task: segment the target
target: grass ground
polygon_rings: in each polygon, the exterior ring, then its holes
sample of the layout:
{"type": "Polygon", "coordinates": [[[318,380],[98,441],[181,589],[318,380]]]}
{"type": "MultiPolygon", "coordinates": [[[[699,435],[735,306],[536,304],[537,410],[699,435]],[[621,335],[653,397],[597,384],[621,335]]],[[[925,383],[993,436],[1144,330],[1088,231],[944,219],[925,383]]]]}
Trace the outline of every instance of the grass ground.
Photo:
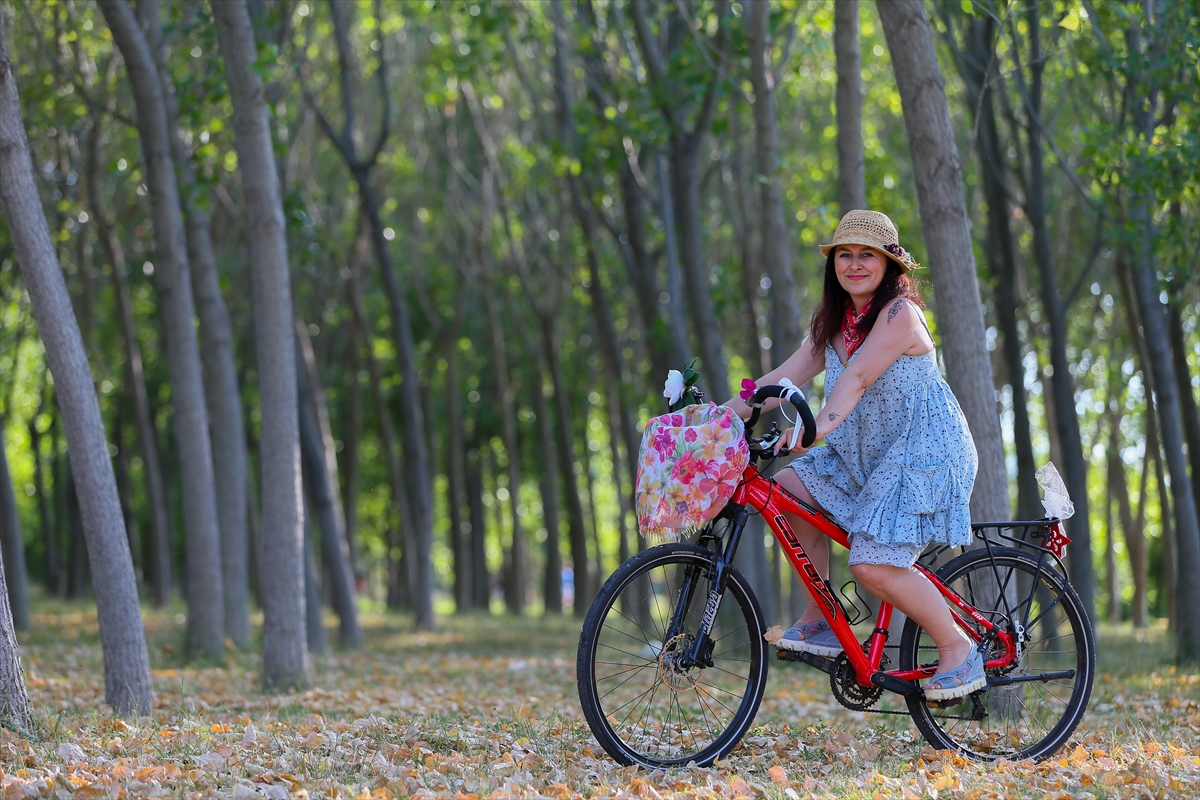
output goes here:
{"type": "Polygon", "coordinates": [[[41,603],[20,643],[39,732],[34,741],[0,730],[0,784],[5,798],[139,796],[324,797],[495,796],[855,798],[1200,797],[1200,674],[1171,666],[1164,630],[1104,629],[1100,633],[1100,673],[1089,712],[1070,743],[1048,763],[975,764],[928,749],[907,718],[848,712],[830,698],[826,676],[805,666],[773,662],[764,704],[743,746],[713,768],[652,773],[619,767],[599,749],[582,718],[575,690],[574,654],[579,623],[573,619],[443,618],[438,633],[415,632],[407,619],[378,613],[363,616],[365,649],[316,657],[309,692],[267,697],[258,692],[258,656],[235,652],[221,666],[188,664],[182,657],[183,619],[175,614],[149,613],[146,619],[156,697],[155,714],[139,719],[116,719],[105,705],[95,612],[82,605],[41,603]]]}

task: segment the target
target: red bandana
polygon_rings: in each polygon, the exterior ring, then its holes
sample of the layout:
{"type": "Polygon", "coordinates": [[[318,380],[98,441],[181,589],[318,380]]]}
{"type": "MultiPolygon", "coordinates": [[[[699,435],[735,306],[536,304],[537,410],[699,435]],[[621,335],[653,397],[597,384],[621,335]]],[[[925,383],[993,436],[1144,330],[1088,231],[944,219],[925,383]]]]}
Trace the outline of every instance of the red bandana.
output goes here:
{"type": "Polygon", "coordinates": [[[868,301],[860,312],[856,312],[852,301],[847,304],[841,330],[843,341],[847,354],[846,359],[849,360],[864,341],[869,331],[863,330],[860,326],[871,309],[872,301],[868,301]]]}

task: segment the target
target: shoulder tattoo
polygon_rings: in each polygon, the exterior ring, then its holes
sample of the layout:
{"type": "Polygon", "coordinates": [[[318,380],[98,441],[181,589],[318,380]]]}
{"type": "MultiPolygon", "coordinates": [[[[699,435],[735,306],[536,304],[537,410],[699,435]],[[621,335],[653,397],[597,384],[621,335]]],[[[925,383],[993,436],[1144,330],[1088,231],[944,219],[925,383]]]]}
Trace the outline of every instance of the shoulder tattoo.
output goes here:
{"type": "Polygon", "coordinates": [[[891,323],[900,312],[904,305],[904,301],[901,299],[897,299],[891,306],[889,309],[887,319],[888,323],[891,323]]]}

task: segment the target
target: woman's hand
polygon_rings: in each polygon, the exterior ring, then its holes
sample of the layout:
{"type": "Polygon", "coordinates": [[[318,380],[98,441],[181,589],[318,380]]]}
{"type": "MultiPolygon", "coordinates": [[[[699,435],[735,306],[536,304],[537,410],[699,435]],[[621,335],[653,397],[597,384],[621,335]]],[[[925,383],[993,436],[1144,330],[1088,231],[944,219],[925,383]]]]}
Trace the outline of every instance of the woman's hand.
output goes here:
{"type": "MultiPolygon", "coordinates": [[[[780,451],[791,439],[794,427],[790,427],[784,430],[775,444],[773,451],[776,456],[780,451]]],[[[809,448],[803,446],[801,442],[804,433],[803,426],[799,426],[800,430],[796,437],[796,443],[794,447],[790,448],[790,453],[798,455],[806,452],[809,448]]]]}

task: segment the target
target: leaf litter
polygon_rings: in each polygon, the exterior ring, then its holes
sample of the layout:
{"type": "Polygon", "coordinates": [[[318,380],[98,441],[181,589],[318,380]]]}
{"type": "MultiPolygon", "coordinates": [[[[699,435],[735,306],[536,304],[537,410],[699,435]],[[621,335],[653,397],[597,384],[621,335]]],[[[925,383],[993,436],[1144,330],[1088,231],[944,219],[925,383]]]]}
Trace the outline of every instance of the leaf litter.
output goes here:
{"type": "MultiPolygon", "coordinates": [[[[574,652],[579,622],[572,619],[444,618],[437,633],[414,631],[408,622],[392,615],[363,615],[365,650],[314,657],[311,689],[281,697],[258,691],[258,656],[231,652],[223,666],[182,661],[182,624],[164,612],[146,615],[156,699],[155,714],[138,719],[115,718],[104,703],[96,616],[75,606],[47,604],[21,643],[40,738],[30,741],[0,730],[0,790],[5,800],[38,797],[89,799],[102,797],[357,798],[443,797],[462,798],[833,798],[1163,798],[1200,796],[1200,674],[1169,665],[1162,631],[1105,630],[1100,639],[1101,666],[1090,710],[1071,741],[1049,761],[978,764],[928,746],[905,717],[850,712],[830,697],[826,676],[799,665],[773,663],[763,707],[740,748],[711,767],[650,771],[619,766],[598,747],[581,715],[575,691],[574,652]]],[[[885,708],[901,708],[885,697],[885,708]]]]}

